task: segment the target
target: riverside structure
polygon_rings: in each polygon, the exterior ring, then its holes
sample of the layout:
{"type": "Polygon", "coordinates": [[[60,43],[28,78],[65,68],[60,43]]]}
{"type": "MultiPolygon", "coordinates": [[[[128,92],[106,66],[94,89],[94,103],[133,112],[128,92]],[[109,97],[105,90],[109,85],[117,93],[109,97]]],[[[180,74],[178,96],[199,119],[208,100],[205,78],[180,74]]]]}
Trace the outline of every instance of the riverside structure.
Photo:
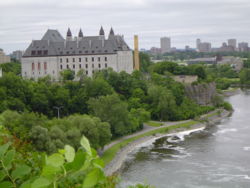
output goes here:
{"type": "Polygon", "coordinates": [[[55,80],[59,80],[61,71],[69,69],[74,71],[76,76],[79,70],[83,70],[87,76],[92,76],[97,71],[104,69],[111,68],[117,72],[124,71],[131,74],[134,69],[133,60],[133,55],[132,51],[126,43],[123,36],[119,35],[115,35],[112,27],[107,39],[102,26],[98,36],[84,36],[82,30],[79,31],[78,37],[73,38],[70,28],[67,32],[66,38],[65,40],[57,30],[48,30],[42,38],[41,40],[33,40],[32,42],[26,50],[22,58],[22,77],[37,79],[49,75],[55,80]]]}

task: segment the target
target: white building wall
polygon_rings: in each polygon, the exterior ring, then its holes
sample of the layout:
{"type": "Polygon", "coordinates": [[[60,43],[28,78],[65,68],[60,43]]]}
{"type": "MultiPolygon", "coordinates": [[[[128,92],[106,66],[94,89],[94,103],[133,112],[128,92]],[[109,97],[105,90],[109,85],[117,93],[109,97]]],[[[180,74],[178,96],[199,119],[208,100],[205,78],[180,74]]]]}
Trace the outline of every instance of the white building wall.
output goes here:
{"type": "Polygon", "coordinates": [[[115,54],[93,55],[81,55],[69,56],[47,57],[22,57],[22,76],[28,78],[34,78],[36,81],[39,77],[43,77],[49,75],[56,80],[60,80],[60,72],[67,69],[70,69],[74,71],[76,76],[79,70],[84,70],[87,76],[92,76],[94,72],[104,69],[111,68],[116,72],[125,71],[128,73],[133,73],[133,56],[132,51],[120,51],[115,54]],[[44,70],[44,62],[47,62],[47,70],[44,70]],[[32,63],[34,63],[34,70],[32,70],[32,63]],[[40,63],[40,71],[38,68],[38,63],[40,63]]]}
{"type": "Polygon", "coordinates": [[[118,69],[116,70],[119,72],[124,71],[130,74],[132,73],[134,68],[133,63],[133,56],[132,51],[118,51],[117,56],[118,69]]]}
{"type": "Polygon", "coordinates": [[[36,80],[40,77],[44,77],[48,75],[50,75],[53,79],[58,80],[59,76],[58,67],[58,58],[56,57],[23,57],[22,60],[22,76],[28,78],[33,78],[36,80]],[[47,63],[47,69],[45,69],[44,64],[47,63]],[[34,69],[32,69],[32,64],[34,64],[34,69]],[[40,62],[40,70],[38,66],[38,65],[40,62]]]}
{"type": "Polygon", "coordinates": [[[76,75],[77,74],[79,70],[85,70],[85,74],[88,76],[92,76],[93,74],[93,72],[108,68],[112,68],[115,71],[117,71],[117,54],[108,54],[104,55],[90,55],[62,56],[59,57],[59,71],[62,71],[68,69],[74,70],[76,75]]]}

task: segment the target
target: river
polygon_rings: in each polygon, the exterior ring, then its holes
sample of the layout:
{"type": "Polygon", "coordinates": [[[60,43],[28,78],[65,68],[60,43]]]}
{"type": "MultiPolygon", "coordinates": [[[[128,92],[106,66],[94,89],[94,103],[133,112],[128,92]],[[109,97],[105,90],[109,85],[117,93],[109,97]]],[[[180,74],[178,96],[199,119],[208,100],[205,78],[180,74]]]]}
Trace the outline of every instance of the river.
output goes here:
{"type": "Polygon", "coordinates": [[[220,124],[206,128],[205,130],[186,135],[183,140],[181,134],[162,138],[157,140],[153,143],[138,148],[128,155],[124,168],[121,174],[122,181],[120,186],[123,187],[137,183],[147,183],[153,185],[157,188],[245,188],[250,188],[250,90],[246,90],[238,94],[227,99],[233,105],[234,111],[231,117],[223,120],[220,124]]]}

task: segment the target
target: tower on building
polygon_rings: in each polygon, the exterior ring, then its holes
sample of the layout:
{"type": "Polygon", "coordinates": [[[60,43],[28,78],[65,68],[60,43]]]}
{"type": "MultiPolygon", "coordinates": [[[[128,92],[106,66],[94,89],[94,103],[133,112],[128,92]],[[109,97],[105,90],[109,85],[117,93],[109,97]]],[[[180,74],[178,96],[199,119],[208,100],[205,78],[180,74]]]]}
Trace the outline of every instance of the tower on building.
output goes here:
{"type": "Polygon", "coordinates": [[[67,42],[68,41],[72,41],[72,34],[70,28],[68,28],[67,34],[66,37],[67,42]]]}
{"type": "Polygon", "coordinates": [[[81,28],[78,35],[78,39],[81,40],[83,38],[83,34],[81,28]]]}

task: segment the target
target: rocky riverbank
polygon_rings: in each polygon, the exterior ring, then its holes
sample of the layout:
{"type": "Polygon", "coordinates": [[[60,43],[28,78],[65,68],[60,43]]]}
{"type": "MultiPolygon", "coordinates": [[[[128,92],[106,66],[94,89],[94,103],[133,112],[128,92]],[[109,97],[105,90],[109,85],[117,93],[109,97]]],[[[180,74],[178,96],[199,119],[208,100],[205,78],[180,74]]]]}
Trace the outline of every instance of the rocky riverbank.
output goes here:
{"type": "Polygon", "coordinates": [[[240,93],[241,89],[239,88],[233,88],[235,89],[231,89],[229,90],[223,91],[222,95],[225,97],[229,97],[237,94],[240,93]]]}
{"type": "Polygon", "coordinates": [[[104,170],[105,170],[106,175],[111,175],[115,173],[119,173],[127,157],[128,153],[132,152],[135,148],[146,142],[150,141],[154,142],[153,141],[166,136],[169,134],[176,133],[188,130],[193,131],[204,129],[208,126],[210,126],[218,123],[222,120],[227,117],[231,114],[231,112],[224,110],[220,110],[216,113],[213,113],[211,117],[208,114],[207,118],[205,115],[201,117],[201,122],[190,126],[189,128],[179,128],[171,131],[166,134],[158,134],[150,136],[143,137],[132,142],[127,145],[121,149],[120,150],[116,155],[114,159],[107,165],[106,166],[104,170]]]}

